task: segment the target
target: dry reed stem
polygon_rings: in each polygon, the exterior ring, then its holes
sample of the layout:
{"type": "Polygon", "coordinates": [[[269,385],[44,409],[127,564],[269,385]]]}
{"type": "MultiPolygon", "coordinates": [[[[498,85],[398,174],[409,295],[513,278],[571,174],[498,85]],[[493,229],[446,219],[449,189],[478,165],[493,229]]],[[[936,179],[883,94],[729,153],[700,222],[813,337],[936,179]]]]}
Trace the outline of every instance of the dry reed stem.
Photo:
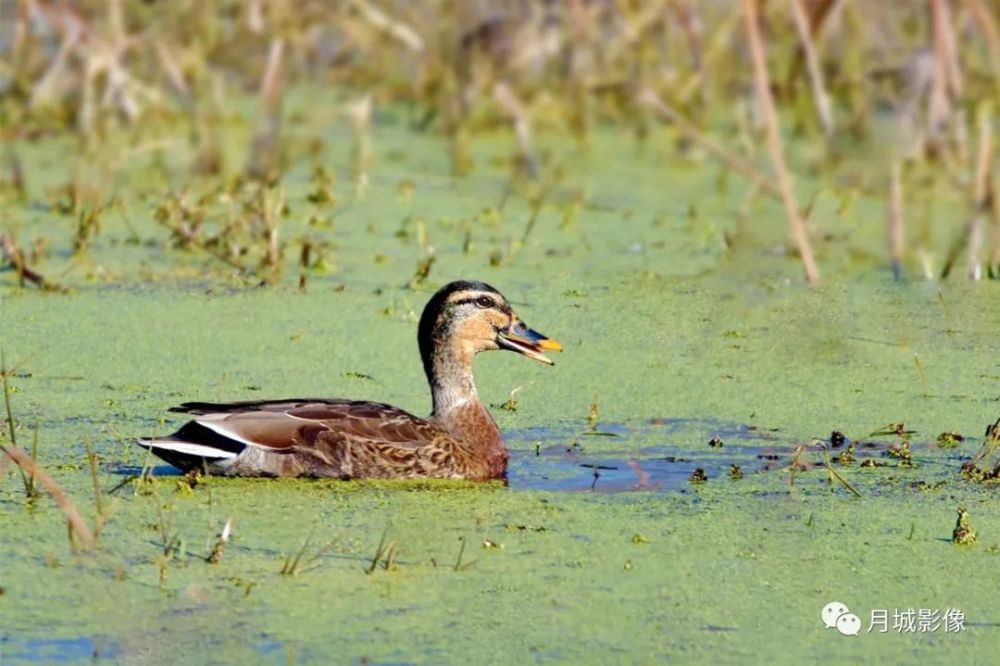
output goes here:
{"type": "Polygon", "coordinates": [[[410,26],[398,20],[391,18],[378,8],[364,0],[350,0],[349,4],[356,9],[365,20],[377,30],[391,37],[414,53],[422,54],[426,48],[424,39],[410,26]]]}
{"type": "Polygon", "coordinates": [[[947,0],[930,0],[932,43],[934,58],[934,74],[931,87],[928,112],[929,134],[932,140],[940,138],[947,128],[954,110],[954,103],[961,94],[961,81],[951,22],[951,18],[947,0]]]}
{"type": "Polygon", "coordinates": [[[985,231],[985,218],[993,209],[995,205],[992,180],[990,177],[992,173],[992,105],[984,104],[980,106],[978,117],[978,132],[979,136],[975,176],[974,211],[969,230],[967,276],[973,280],[982,280],[982,254],[985,231]]]}
{"type": "Polygon", "coordinates": [[[705,134],[676,110],[663,100],[652,89],[646,88],[638,94],[638,102],[653,109],[662,119],[671,124],[682,134],[699,145],[722,162],[728,168],[742,175],[754,186],[781,200],[781,191],[769,180],[758,171],[751,163],[728,151],[705,134]]]}
{"type": "Polygon", "coordinates": [[[354,182],[354,195],[359,198],[366,193],[369,183],[369,171],[372,165],[373,155],[371,128],[371,121],[373,109],[373,95],[369,92],[347,105],[346,110],[352,124],[354,139],[351,153],[351,160],[354,182]]]}
{"type": "Polygon", "coordinates": [[[57,52],[46,71],[33,87],[29,103],[29,109],[33,109],[56,101],[61,93],[63,79],[67,76],[71,55],[78,47],[83,39],[86,28],[81,18],[66,10],[62,17],[65,23],[66,29],[57,52]]]}
{"type": "Polygon", "coordinates": [[[494,99],[511,117],[513,126],[518,143],[525,174],[531,178],[537,177],[539,168],[533,144],[529,113],[513,91],[506,81],[498,81],[494,83],[493,94],[494,99]]]}
{"type": "Polygon", "coordinates": [[[0,238],[0,253],[12,266],[18,275],[20,286],[24,286],[24,281],[27,280],[44,290],[58,291],[59,287],[51,283],[42,275],[28,266],[24,259],[23,253],[14,241],[10,234],[2,234],[0,238]]]}
{"type": "Polygon", "coordinates": [[[707,101],[707,91],[708,77],[706,73],[706,66],[701,36],[701,30],[698,18],[690,4],[687,0],[667,0],[676,19],[679,23],[687,43],[690,54],[692,66],[696,73],[696,79],[699,85],[697,89],[702,102],[707,101]]]}
{"type": "Polygon", "coordinates": [[[266,67],[261,82],[259,97],[259,114],[257,127],[251,149],[250,159],[247,166],[247,172],[253,177],[267,179],[274,177],[279,166],[278,151],[278,136],[280,131],[283,84],[282,67],[285,49],[285,40],[281,38],[274,38],[270,45],[266,67]]]}
{"type": "Polygon", "coordinates": [[[805,58],[813,97],[816,108],[824,133],[829,139],[834,133],[833,111],[827,91],[821,64],[818,57],[809,25],[809,21],[803,4],[805,0],[790,0],[792,16],[797,30],[805,58]]]}
{"type": "Polygon", "coordinates": [[[727,58],[732,37],[740,18],[737,12],[732,12],[721,25],[716,27],[715,31],[707,41],[707,45],[702,55],[703,66],[700,70],[696,70],[684,83],[678,85],[675,98],[685,105],[695,92],[705,89],[709,72],[718,71],[719,61],[723,58],[727,58]]]}
{"type": "Polygon", "coordinates": [[[48,473],[33,461],[29,455],[19,448],[13,447],[5,450],[3,457],[13,460],[20,468],[28,473],[42,486],[47,490],[66,517],[71,528],[83,543],[84,548],[88,549],[94,546],[95,540],[89,528],[74,504],[62,489],[48,473]]]}
{"type": "Polygon", "coordinates": [[[991,68],[994,80],[994,85],[997,95],[1000,96],[1000,30],[998,30],[998,19],[991,15],[989,8],[985,6],[981,0],[966,0],[966,6],[970,11],[986,40],[988,48],[991,68]]]}
{"type": "Polygon", "coordinates": [[[902,180],[902,163],[897,160],[892,163],[891,168],[887,223],[887,234],[892,270],[894,279],[899,280],[903,277],[902,261],[904,249],[903,185],[902,180]]]}
{"type": "MultiPolygon", "coordinates": [[[[845,4],[845,0],[810,0],[802,7],[806,13],[806,22],[810,39],[814,41],[818,39],[827,23],[840,7],[845,4]]],[[[806,57],[804,47],[800,47],[796,52],[788,73],[787,82],[793,81],[799,76],[806,57]]]]}
{"type": "Polygon", "coordinates": [[[175,96],[185,108],[190,109],[193,105],[193,99],[182,69],[170,49],[159,39],[154,39],[152,43],[158,61],[175,96]]]}
{"type": "Polygon", "coordinates": [[[771,92],[763,41],[759,28],[757,9],[755,0],[743,0],[744,15],[753,63],[754,75],[758,100],[762,108],[767,131],[769,150],[781,193],[781,197],[789,221],[790,231],[799,251],[807,281],[811,284],[817,284],[820,278],[806,229],[795,199],[785,160],[775,104],[771,92]]]}

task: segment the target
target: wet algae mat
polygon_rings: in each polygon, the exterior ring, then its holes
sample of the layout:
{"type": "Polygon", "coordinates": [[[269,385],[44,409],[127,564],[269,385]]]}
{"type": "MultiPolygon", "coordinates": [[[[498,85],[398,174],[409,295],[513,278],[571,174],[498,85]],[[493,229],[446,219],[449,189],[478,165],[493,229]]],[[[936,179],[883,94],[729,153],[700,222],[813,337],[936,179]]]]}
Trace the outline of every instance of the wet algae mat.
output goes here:
{"type": "MultiPolygon", "coordinates": [[[[140,165],[115,182],[125,204],[107,215],[85,253],[70,255],[74,222],[48,208],[46,192],[67,177],[57,145],[22,146],[26,172],[36,174],[28,202],[4,215],[24,246],[43,236],[55,248],[38,268],[72,289],[64,294],[19,289],[8,272],[0,289],[0,338],[9,366],[26,359],[9,380],[18,442],[29,449],[37,429],[38,459],[93,524],[96,509],[86,444],[97,450],[102,526],[94,552],[71,553],[64,517],[47,496],[28,504],[16,470],[0,481],[0,662],[252,663],[399,663],[565,661],[714,663],[860,659],[988,664],[1000,649],[998,486],[965,480],[959,468],[982,444],[984,427],[1000,416],[998,284],[891,283],[877,262],[858,250],[879,238],[883,202],[862,192],[846,214],[835,195],[818,197],[813,214],[827,280],[818,290],[802,288],[794,260],[772,251],[783,235],[777,204],[754,201],[745,230],[735,220],[745,194],[735,182],[720,190],[711,163],[670,160],[662,149],[620,156],[615,135],[599,137],[526,230],[533,205],[516,197],[499,210],[506,179],[492,159],[510,149],[506,138],[482,139],[476,176],[448,179],[440,145],[383,120],[375,135],[376,163],[366,195],[355,199],[343,146],[324,153],[339,204],[322,209],[309,163],[293,165],[286,187],[285,239],[309,238],[326,253],[301,294],[292,255],[277,286],[255,287],[214,257],[169,245],[170,232],[155,221],[163,191],[180,187],[168,166],[185,155],[131,156],[140,165]],[[564,342],[553,369],[510,354],[485,354],[477,362],[478,389],[507,434],[513,455],[509,486],[202,479],[194,486],[160,465],[149,482],[132,479],[150,461],[128,441],[178,425],[164,410],[183,400],[325,395],[378,399],[423,414],[430,407],[415,344],[416,317],[434,287],[456,277],[482,278],[504,291],[529,325],[564,342]],[[964,631],[893,631],[893,610],[962,610],[964,631]],[[819,612],[830,601],[844,602],[863,622],[858,637],[824,629],[819,612]],[[967,508],[979,541],[966,547],[950,543],[958,506],[967,508]],[[854,441],[857,460],[832,464],[849,486],[831,477],[814,440],[822,440],[837,457],[854,441]],[[903,438],[870,434],[891,422],[906,422],[911,459],[891,455],[903,438]],[[225,522],[232,518],[232,538],[213,563],[206,561],[225,522]],[[432,246],[436,260],[428,277],[405,287],[432,246]],[[867,631],[875,608],[889,611],[889,632],[867,631]],[[953,449],[938,445],[942,431],[965,436],[953,449]],[[831,431],[844,431],[849,442],[833,448],[831,431]],[[726,233],[745,235],[736,245],[722,241],[726,233]]],[[[833,186],[801,179],[802,191],[833,186]]]]}

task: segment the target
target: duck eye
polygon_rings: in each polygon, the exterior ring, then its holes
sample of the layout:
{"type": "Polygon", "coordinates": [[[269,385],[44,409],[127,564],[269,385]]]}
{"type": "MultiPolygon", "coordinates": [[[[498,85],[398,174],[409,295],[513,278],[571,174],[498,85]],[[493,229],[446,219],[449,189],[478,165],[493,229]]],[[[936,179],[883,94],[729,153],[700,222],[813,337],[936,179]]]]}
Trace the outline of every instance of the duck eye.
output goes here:
{"type": "Polygon", "coordinates": [[[476,299],[476,303],[478,307],[485,308],[490,308],[494,305],[493,300],[486,296],[481,296],[476,299]]]}

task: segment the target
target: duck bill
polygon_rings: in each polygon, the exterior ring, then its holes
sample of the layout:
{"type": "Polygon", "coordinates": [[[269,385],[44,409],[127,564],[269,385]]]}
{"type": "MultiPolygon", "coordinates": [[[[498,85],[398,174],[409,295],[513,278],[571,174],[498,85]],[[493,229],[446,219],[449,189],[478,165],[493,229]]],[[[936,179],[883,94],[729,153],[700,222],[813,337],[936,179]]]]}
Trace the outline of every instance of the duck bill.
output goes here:
{"type": "Polygon", "coordinates": [[[557,341],[529,328],[522,323],[518,321],[505,331],[501,331],[498,336],[498,343],[501,348],[516,352],[549,365],[554,365],[553,361],[544,355],[543,351],[562,351],[562,345],[557,341]]]}

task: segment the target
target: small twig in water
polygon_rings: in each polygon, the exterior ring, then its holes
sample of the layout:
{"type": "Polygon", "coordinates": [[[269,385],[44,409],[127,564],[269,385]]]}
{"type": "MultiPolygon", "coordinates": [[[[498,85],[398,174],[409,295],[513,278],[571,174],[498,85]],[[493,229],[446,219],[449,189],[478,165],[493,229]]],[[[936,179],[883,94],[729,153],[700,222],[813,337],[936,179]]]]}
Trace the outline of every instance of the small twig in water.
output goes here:
{"type": "Polygon", "coordinates": [[[231,537],[233,518],[228,518],[216,541],[212,550],[206,558],[207,563],[216,564],[221,560],[225,550],[226,545],[231,537]]]}
{"type": "Polygon", "coordinates": [[[20,285],[23,286],[26,280],[47,291],[61,291],[60,287],[50,282],[42,275],[28,266],[20,249],[15,243],[10,234],[2,234],[0,238],[0,254],[17,272],[20,285]]]}
{"type": "Polygon", "coordinates": [[[79,537],[85,550],[91,548],[95,543],[95,539],[90,529],[85,522],[76,507],[55,480],[29,457],[27,453],[18,448],[6,448],[3,452],[3,458],[10,458],[24,470],[36,478],[39,484],[46,489],[68,520],[71,544],[73,543],[75,537],[79,537]]]}

